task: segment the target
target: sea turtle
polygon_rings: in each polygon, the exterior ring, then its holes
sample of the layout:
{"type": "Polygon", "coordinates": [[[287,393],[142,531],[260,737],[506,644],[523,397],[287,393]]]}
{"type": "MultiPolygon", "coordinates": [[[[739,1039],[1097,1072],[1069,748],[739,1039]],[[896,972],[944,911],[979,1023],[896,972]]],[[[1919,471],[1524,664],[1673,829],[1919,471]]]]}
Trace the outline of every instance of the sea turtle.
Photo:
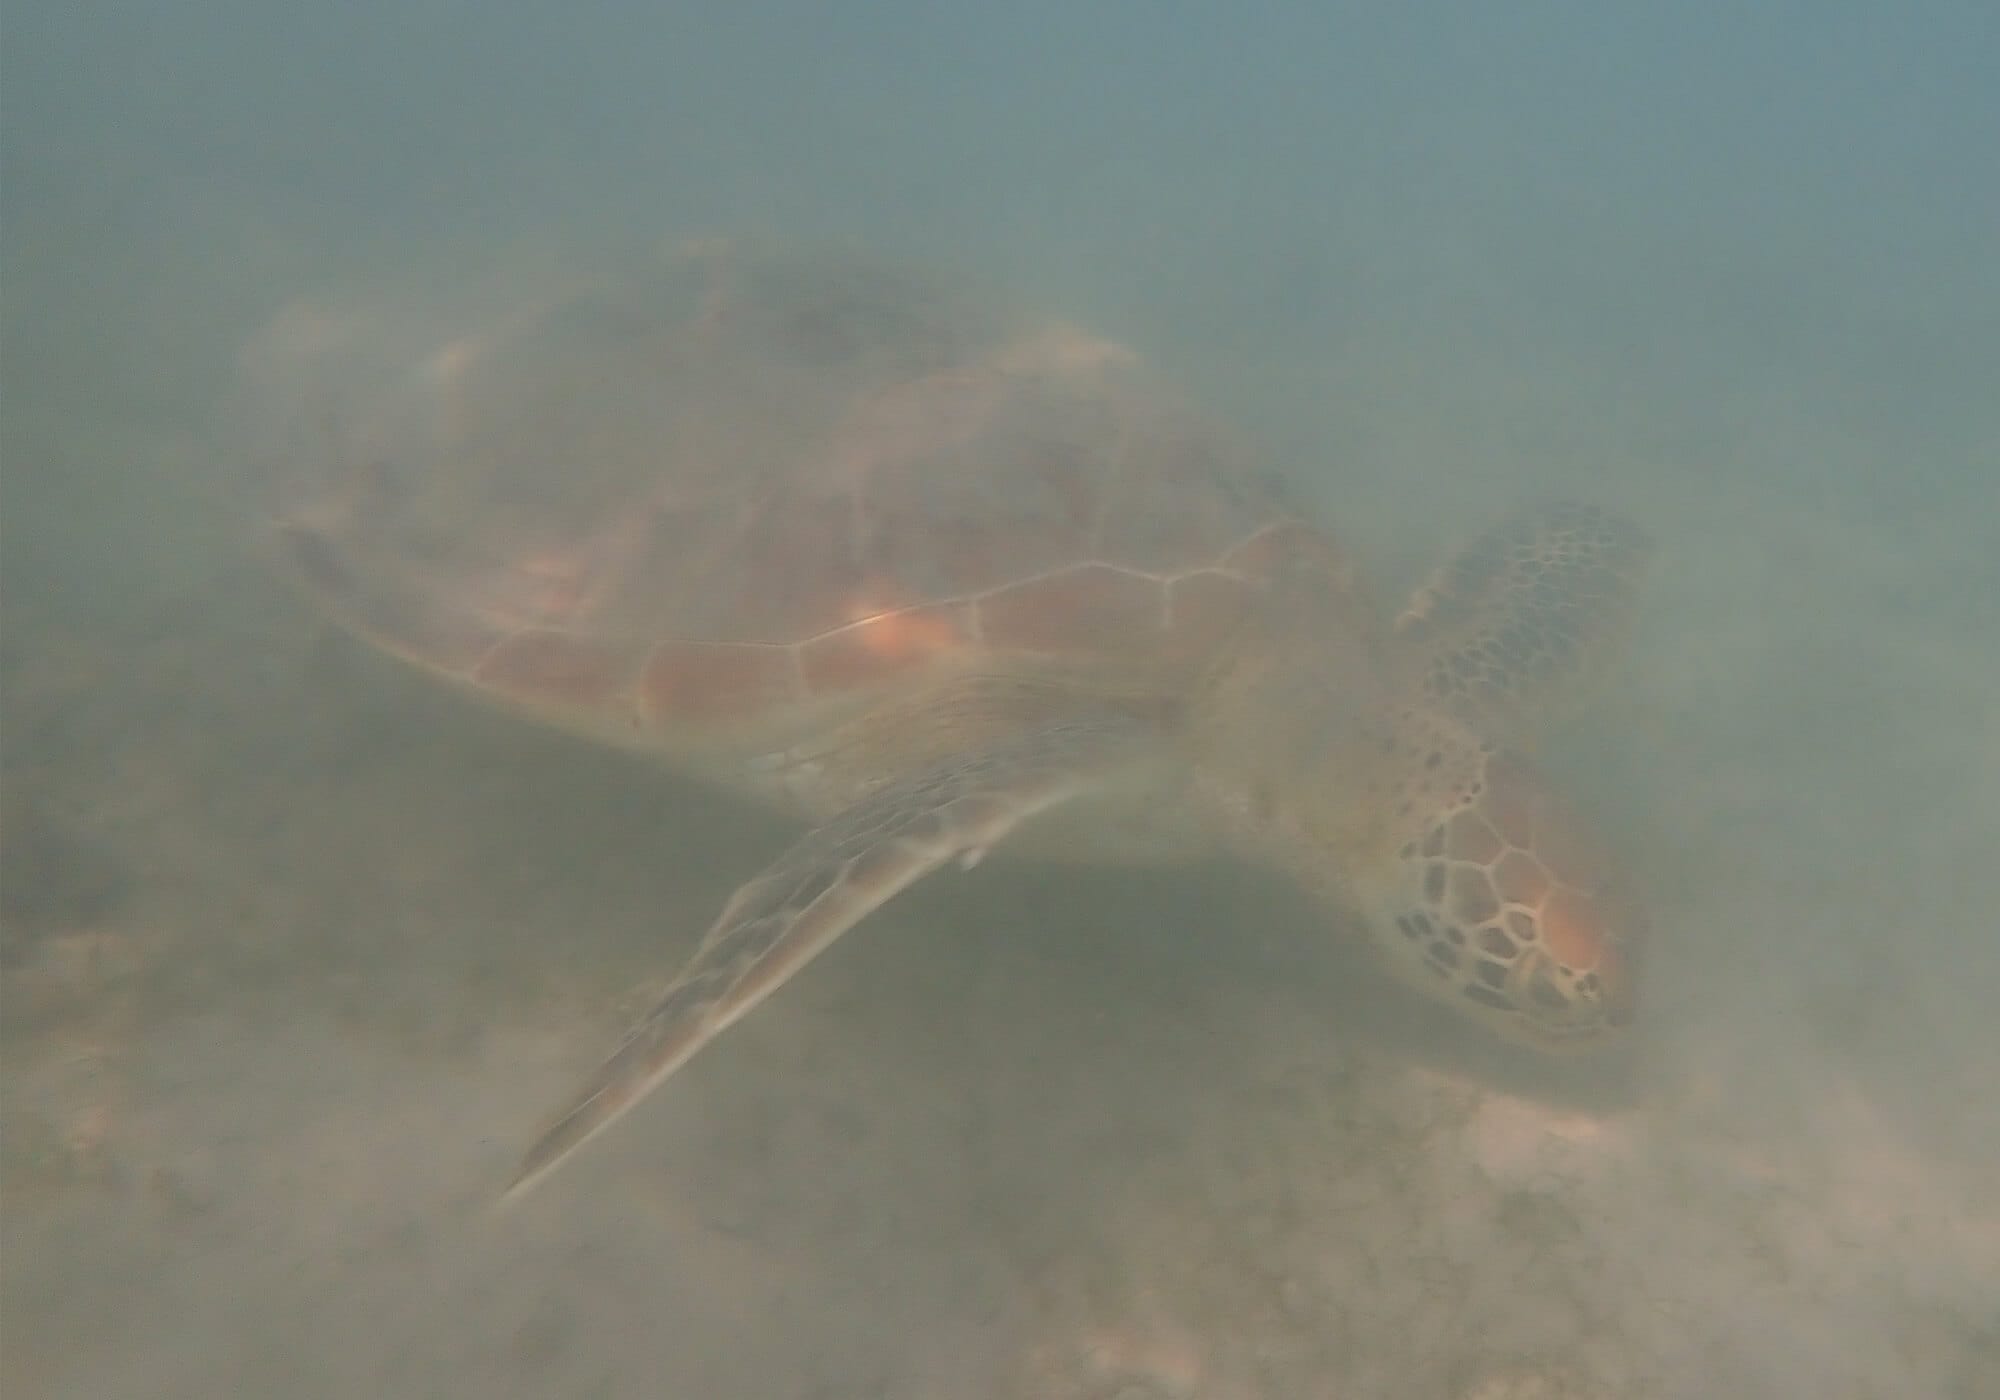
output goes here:
{"type": "Polygon", "coordinates": [[[294,309],[271,342],[290,359],[286,492],[271,533],[284,567],[329,614],[371,643],[483,697],[568,728],[656,752],[729,790],[782,804],[811,828],[731,897],[675,982],[525,1155],[509,1193],[542,1179],[875,907],[944,863],[969,866],[1004,840],[1029,853],[1105,861],[1230,849],[1294,877],[1415,985],[1513,1040],[1555,1049],[1597,1042],[1632,1018],[1640,922],[1590,831],[1518,751],[1527,728],[1574,695],[1624,618],[1647,543],[1637,529],[1589,505],[1551,503],[1499,524],[1438,571],[1394,621],[1370,606],[1346,557],[1234,443],[1148,379],[1132,353],[1063,322],[1000,312],[940,280],[843,257],[794,257],[709,247],[459,321],[399,303],[378,317],[294,309]]]}

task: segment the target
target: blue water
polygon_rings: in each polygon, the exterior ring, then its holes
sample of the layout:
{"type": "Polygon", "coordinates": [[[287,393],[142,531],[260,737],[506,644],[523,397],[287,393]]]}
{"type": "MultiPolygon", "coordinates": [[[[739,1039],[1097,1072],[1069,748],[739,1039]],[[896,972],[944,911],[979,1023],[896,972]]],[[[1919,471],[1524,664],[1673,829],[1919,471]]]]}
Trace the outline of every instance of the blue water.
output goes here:
{"type": "Polygon", "coordinates": [[[1100,1395],[1123,1381],[1180,1396],[1940,1396],[2000,1393],[2000,1126],[1990,1093],[2000,791],[2000,10],[1989,4],[1029,4],[11,3],[0,31],[0,717],[8,1030],[1,1318],[10,1394],[1100,1395]],[[1141,348],[1262,448],[1352,544],[1392,602],[1459,537],[1526,495],[1582,492],[1641,520],[1662,556],[1628,675],[1548,756],[1630,854],[1661,928],[1632,1102],[1608,1117],[1540,1117],[1535,1094],[1345,1030],[1294,950],[1312,923],[1248,872],[1196,872],[1164,894],[1121,877],[980,874],[897,915],[694,1085],[664,1099],[568,1200],[493,1227],[471,1205],[530,1119],[615,1030],[626,985],[664,972],[662,901],[685,939],[784,833],[629,765],[459,708],[322,640],[250,558],[255,507],[236,452],[240,348],[292,297],[561,248],[731,232],[858,246],[975,276],[1141,348]]]}

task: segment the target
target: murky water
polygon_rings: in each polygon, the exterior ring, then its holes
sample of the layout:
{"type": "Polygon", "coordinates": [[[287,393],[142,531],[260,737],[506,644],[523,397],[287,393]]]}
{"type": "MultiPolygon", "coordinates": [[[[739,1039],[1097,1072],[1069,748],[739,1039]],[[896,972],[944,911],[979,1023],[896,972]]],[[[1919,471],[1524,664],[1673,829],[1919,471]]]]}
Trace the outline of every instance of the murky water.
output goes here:
{"type": "Polygon", "coordinates": [[[2000,1391],[1999,949],[2000,687],[1990,612],[2000,592],[2000,292],[1994,20],[1979,6],[1640,9],[1545,5],[1400,19],[1335,8],[821,11],[772,3],[664,18],[622,8],[260,7],[13,6],[6,49],[0,694],[1,1373],[8,1395],[1190,1397],[1973,1397],[2000,1391]],[[853,935],[517,1211],[489,1208],[518,1148],[789,829],[631,759],[475,709],[337,638],[273,584],[253,549],[258,503],[240,453],[239,349],[289,297],[327,285],[423,284],[485,259],[538,268],[565,244],[676,238],[721,228],[863,243],[1005,284],[1147,351],[1217,414],[1248,428],[1361,557],[1392,604],[1463,536],[1525,496],[1584,493],[1640,519],[1663,546],[1630,662],[1604,701],[1546,754],[1634,866],[1658,925],[1640,1034],[1616,1064],[1549,1068],[1499,1053],[1382,986],[1288,890],[1220,863],[1157,875],[990,864],[921,885],[853,935]]]}

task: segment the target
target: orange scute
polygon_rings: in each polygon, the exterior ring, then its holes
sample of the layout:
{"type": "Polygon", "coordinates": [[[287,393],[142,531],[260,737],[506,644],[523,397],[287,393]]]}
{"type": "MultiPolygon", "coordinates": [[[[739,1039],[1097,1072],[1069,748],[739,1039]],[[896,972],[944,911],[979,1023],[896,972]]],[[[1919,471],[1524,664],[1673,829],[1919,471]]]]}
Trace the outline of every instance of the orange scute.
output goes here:
{"type": "Polygon", "coordinates": [[[471,673],[474,680],[499,692],[532,702],[597,707],[614,700],[629,687],[634,659],[629,650],[566,634],[531,630],[514,634],[498,643],[471,673]]]}
{"type": "Polygon", "coordinates": [[[1577,971],[1593,970],[1603,961],[1609,946],[1609,928],[1602,912],[1590,897],[1575,890],[1557,889],[1539,912],[1542,944],[1561,964],[1577,971]]]}
{"type": "Polygon", "coordinates": [[[1251,605],[1250,593],[1243,580],[1214,570],[1203,570],[1172,580],[1168,591],[1169,643],[1180,655],[1197,656],[1212,652],[1241,624],[1251,605]]]}
{"type": "Polygon", "coordinates": [[[673,641],[656,645],[646,663],[639,684],[642,713],[654,723],[694,724],[750,716],[773,702],[797,696],[793,656],[788,648],[767,645],[673,641]]]}
{"type": "Polygon", "coordinates": [[[1502,899],[1509,903],[1533,907],[1541,900],[1549,885],[1549,877],[1541,863],[1525,852],[1514,850],[1503,856],[1493,870],[1494,883],[1502,899]]]}
{"type": "Polygon", "coordinates": [[[907,609],[902,611],[882,614],[857,622],[852,630],[859,645],[869,653],[888,661],[911,661],[955,648],[960,639],[960,628],[944,609],[907,609]]]}
{"type": "Polygon", "coordinates": [[[817,696],[889,682],[906,669],[923,664],[960,647],[966,634],[965,609],[957,604],[928,608],[912,608],[868,617],[805,644],[800,650],[800,666],[807,689],[817,696]]]}
{"type": "Polygon", "coordinates": [[[1164,586],[1152,578],[1104,565],[1092,564],[1064,570],[1000,590],[979,603],[981,634],[989,644],[1033,651],[1068,652],[1113,652],[1129,647],[1138,636],[1158,636],[1165,620],[1166,602],[1164,586]]]}

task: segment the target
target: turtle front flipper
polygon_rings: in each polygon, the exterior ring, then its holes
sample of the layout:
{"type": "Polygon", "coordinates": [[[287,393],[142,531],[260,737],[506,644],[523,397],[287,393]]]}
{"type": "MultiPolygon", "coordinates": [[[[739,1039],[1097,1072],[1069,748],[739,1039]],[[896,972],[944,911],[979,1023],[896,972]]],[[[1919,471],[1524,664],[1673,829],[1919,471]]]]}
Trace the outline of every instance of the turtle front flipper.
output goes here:
{"type": "Polygon", "coordinates": [[[1638,582],[1652,551],[1649,537],[1636,526],[1594,507],[1564,502],[1515,517],[1477,537],[1418,590],[1396,625],[1399,647],[1417,670],[1426,699],[1454,713],[1488,739],[1518,743],[1530,728],[1571,709],[1586,692],[1628,627],[1638,582]]]}
{"type": "Polygon", "coordinates": [[[1087,714],[1044,723],[881,787],[807,835],[734,894],[682,973],[655,1006],[525,1154],[505,1195],[518,1198],[640,1101],[689,1059],[861,919],[920,878],[952,859],[967,868],[1027,819],[1088,790],[1142,748],[1150,736],[1138,722],[1116,714],[1087,714]]]}

